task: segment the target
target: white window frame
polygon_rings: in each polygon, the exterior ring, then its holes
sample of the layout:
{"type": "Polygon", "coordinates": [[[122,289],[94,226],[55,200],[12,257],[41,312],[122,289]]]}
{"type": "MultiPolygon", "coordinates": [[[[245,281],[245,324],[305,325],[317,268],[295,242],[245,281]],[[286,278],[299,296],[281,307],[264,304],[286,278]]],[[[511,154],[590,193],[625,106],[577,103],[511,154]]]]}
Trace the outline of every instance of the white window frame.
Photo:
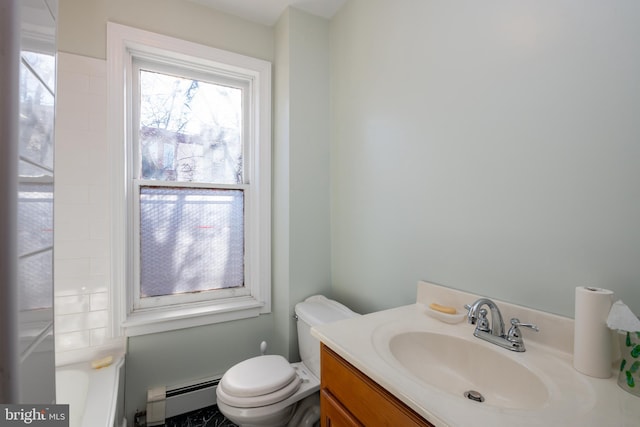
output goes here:
{"type": "Polygon", "coordinates": [[[112,200],[113,204],[111,266],[111,322],[113,336],[132,336],[216,323],[256,316],[271,312],[271,63],[266,61],[109,22],[107,28],[108,133],[112,171],[112,200]],[[245,131],[246,147],[250,152],[244,169],[245,181],[243,185],[245,209],[245,288],[249,291],[248,295],[237,295],[229,291],[227,297],[203,301],[185,302],[176,297],[176,304],[134,309],[138,281],[135,239],[130,237],[139,233],[136,218],[137,191],[144,182],[136,181],[133,169],[137,157],[133,149],[137,124],[133,124],[134,108],[130,94],[132,75],[138,60],[173,64],[198,71],[213,70],[218,74],[248,79],[250,95],[249,127],[245,131]]]}

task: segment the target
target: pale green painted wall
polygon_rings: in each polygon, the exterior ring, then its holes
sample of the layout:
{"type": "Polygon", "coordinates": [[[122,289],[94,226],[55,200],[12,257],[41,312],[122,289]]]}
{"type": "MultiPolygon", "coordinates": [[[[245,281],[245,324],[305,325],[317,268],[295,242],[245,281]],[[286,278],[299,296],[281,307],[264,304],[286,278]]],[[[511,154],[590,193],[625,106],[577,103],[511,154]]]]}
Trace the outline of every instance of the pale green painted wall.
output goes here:
{"type": "MultiPolygon", "coordinates": [[[[290,12],[290,81],[290,181],[291,213],[290,230],[291,251],[290,255],[291,273],[290,295],[294,304],[317,292],[331,298],[330,235],[330,176],[329,162],[330,140],[329,89],[329,25],[327,21],[292,8],[290,12]]],[[[292,346],[297,356],[297,332],[295,327],[291,336],[292,346]]]]}
{"type": "Polygon", "coordinates": [[[60,0],[59,22],[60,34],[57,48],[61,51],[102,59],[106,58],[106,20],[179,38],[267,60],[273,60],[273,28],[256,24],[199,5],[193,2],[180,0],[60,0]]]}
{"type": "MultiPolygon", "coordinates": [[[[294,303],[288,290],[291,279],[291,231],[290,227],[291,215],[291,199],[289,190],[291,171],[290,153],[291,149],[290,124],[290,63],[291,59],[290,50],[289,11],[285,11],[274,28],[275,36],[274,84],[273,88],[274,110],[273,169],[272,200],[273,211],[278,213],[272,216],[272,246],[276,255],[272,257],[272,273],[274,284],[281,284],[285,291],[277,293],[278,303],[287,309],[275,313],[276,331],[279,340],[289,343],[294,326],[290,311],[294,303]]],[[[289,358],[293,351],[290,346],[289,353],[289,358]]]]}
{"type": "Polygon", "coordinates": [[[371,311],[414,302],[416,281],[423,279],[573,317],[574,287],[591,284],[612,289],[640,314],[640,113],[640,3],[625,0],[576,2],[571,0],[524,2],[498,1],[350,0],[331,22],[332,140],[331,144],[333,293],[358,310],[371,311]]]}
{"type": "Polygon", "coordinates": [[[289,331],[284,338],[290,343],[289,356],[291,360],[298,360],[297,332],[293,318],[295,304],[311,295],[319,293],[330,296],[330,261],[329,144],[329,22],[290,7],[276,24],[275,127],[274,176],[274,202],[276,215],[274,219],[273,240],[278,253],[288,255],[273,258],[274,281],[289,283],[287,297],[289,309],[286,317],[278,320],[278,334],[289,331]]]}

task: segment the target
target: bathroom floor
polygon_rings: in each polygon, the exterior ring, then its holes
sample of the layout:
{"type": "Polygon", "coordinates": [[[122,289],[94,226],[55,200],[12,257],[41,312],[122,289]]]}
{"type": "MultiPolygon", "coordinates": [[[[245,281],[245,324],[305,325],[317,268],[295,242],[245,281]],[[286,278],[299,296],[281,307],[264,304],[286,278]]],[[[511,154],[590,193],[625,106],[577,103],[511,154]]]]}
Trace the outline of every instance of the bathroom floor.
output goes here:
{"type": "Polygon", "coordinates": [[[215,405],[198,410],[166,419],[165,423],[165,427],[238,427],[223,416],[215,405]]]}

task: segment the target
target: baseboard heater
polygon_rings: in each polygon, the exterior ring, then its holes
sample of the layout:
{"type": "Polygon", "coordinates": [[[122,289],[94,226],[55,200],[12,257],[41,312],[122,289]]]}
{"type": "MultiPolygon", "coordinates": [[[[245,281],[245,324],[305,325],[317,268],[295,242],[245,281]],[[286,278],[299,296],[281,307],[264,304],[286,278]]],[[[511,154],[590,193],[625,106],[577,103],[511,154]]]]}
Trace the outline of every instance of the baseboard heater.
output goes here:
{"type": "Polygon", "coordinates": [[[216,404],[216,388],[220,381],[220,377],[201,380],[190,384],[168,387],[157,387],[148,391],[147,408],[147,421],[148,425],[163,425],[165,419],[207,407],[216,404]]]}
{"type": "Polygon", "coordinates": [[[216,388],[220,381],[220,378],[209,378],[211,379],[202,380],[194,384],[190,384],[186,385],[168,388],[166,394],[166,416],[167,418],[196,410],[216,404],[216,388]]]}

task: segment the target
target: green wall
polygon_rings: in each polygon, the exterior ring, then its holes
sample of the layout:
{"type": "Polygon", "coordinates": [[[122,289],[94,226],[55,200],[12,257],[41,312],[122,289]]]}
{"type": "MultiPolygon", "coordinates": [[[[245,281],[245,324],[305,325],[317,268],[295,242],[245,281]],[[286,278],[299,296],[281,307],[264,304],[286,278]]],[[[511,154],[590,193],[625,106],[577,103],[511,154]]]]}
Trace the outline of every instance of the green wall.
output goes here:
{"type": "Polygon", "coordinates": [[[274,55],[273,29],[266,26],[252,23],[224,13],[218,12],[189,1],[172,0],[61,0],[59,7],[59,28],[58,49],[62,51],[102,59],[106,58],[106,22],[110,21],[166,35],[271,61],[274,55]]]}
{"type": "Polygon", "coordinates": [[[332,290],[337,297],[360,311],[377,310],[414,302],[416,281],[421,279],[573,317],[574,287],[587,285],[610,288],[640,314],[640,119],[640,25],[640,3],[631,1],[511,1],[349,0],[331,22],[331,68],[332,290]]]}

